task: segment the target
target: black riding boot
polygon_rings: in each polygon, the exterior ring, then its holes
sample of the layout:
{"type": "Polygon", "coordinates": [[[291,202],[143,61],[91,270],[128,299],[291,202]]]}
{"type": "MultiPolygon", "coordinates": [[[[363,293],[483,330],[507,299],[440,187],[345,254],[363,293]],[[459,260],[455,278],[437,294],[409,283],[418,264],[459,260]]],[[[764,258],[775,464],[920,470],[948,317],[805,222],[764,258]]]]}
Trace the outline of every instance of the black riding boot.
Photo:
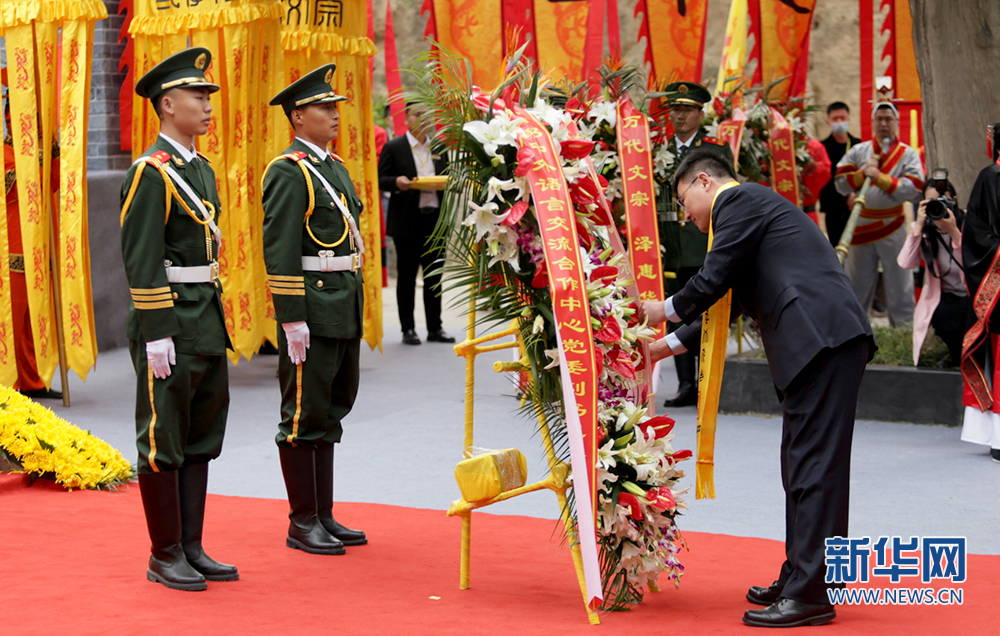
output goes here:
{"type": "Polygon", "coordinates": [[[315,450],[311,447],[301,444],[294,447],[279,447],[279,455],[290,506],[290,523],[286,543],[288,547],[315,554],[339,555],[345,553],[344,545],[325,530],[317,516],[317,488],[315,474],[315,450]]]}
{"type": "Polygon", "coordinates": [[[696,379],[696,359],[693,353],[688,352],[674,356],[679,386],[678,392],[674,398],[665,401],[664,406],[669,407],[679,407],[696,405],[698,394],[696,379]]]}
{"type": "Polygon", "coordinates": [[[209,581],[232,581],[240,579],[237,568],[232,565],[220,563],[209,557],[205,552],[202,545],[202,539],[208,476],[208,462],[182,466],[178,473],[181,511],[182,545],[189,564],[209,581]]]}
{"type": "Polygon", "coordinates": [[[152,546],[147,572],[148,580],[161,583],[168,588],[187,591],[199,591],[207,589],[205,578],[188,563],[181,542],[181,513],[177,471],[139,474],[138,478],[148,530],[152,546]]]}
{"type": "Polygon", "coordinates": [[[326,531],[347,546],[354,546],[367,544],[367,538],[363,531],[348,528],[338,523],[332,515],[333,495],[334,443],[323,443],[318,446],[315,457],[316,465],[316,473],[318,517],[326,531]]]}

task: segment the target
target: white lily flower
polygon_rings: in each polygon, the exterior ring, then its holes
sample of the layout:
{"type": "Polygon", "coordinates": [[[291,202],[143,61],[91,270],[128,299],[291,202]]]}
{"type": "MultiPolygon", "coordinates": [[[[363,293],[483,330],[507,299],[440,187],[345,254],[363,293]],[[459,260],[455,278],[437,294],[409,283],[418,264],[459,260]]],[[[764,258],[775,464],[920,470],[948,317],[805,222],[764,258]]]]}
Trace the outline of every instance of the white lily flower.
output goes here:
{"type": "Polygon", "coordinates": [[[496,200],[499,202],[505,202],[503,192],[516,190],[517,194],[514,202],[524,199],[528,190],[528,185],[526,179],[516,177],[511,179],[503,180],[494,177],[490,177],[487,183],[487,201],[496,200]]]}
{"type": "Polygon", "coordinates": [[[519,118],[513,119],[504,111],[498,111],[490,121],[477,120],[465,123],[463,129],[483,145],[484,150],[488,156],[502,158],[502,155],[498,154],[498,148],[502,145],[517,146],[517,139],[522,131],[519,124],[524,120],[519,118]]]}
{"type": "Polygon", "coordinates": [[[496,226],[504,220],[509,213],[499,214],[495,214],[499,209],[497,203],[490,202],[480,205],[470,201],[468,206],[472,211],[463,222],[463,226],[476,227],[476,240],[478,241],[483,237],[489,235],[496,226]]]}
{"type": "Polygon", "coordinates": [[[616,103],[602,101],[594,104],[586,116],[592,120],[595,125],[599,125],[605,121],[611,129],[616,126],[616,103]]]}

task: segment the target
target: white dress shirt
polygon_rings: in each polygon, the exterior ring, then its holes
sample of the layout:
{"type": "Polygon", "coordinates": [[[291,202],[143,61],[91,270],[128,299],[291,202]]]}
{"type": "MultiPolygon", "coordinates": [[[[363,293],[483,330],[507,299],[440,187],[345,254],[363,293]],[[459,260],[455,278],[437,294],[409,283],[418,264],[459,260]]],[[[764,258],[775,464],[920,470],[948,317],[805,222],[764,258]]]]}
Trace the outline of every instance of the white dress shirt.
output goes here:
{"type": "Polygon", "coordinates": [[[159,136],[168,142],[171,146],[175,148],[185,162],[189,163],[198,157],[197,153],[193,146],[190,148],[185,148],[178,142],[160,131],[159,136]]]}
{"type": "MultiPolygon", "coordinates": [[[[425,138],[424,142],[420,142],[407,130],[406,135],[414,160],[418,177],[427,177],[436,175],[432,154],[429,143],[429,138],[425,138]]],[[[439,208],[439,203],[438,198],[435,192],[431,191],[421,191],[418,206],[420,208],[439,208]]]]}
{"type": "Polygon", "coordinates": [[[329,154],[325,148],[321,148],[318,146],[306,140],[296,136],[296,139],[306,145],[309,149],[313,151],[321,161],[326,161],[328,154],[329,154]]]}

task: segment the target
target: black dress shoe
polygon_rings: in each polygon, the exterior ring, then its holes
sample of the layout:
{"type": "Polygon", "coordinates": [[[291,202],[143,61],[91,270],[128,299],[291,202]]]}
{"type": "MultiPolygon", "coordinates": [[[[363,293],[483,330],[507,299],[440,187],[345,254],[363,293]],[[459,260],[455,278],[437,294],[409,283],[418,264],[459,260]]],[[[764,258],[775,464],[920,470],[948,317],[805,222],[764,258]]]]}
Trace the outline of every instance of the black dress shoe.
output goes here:
{"type": "Polygon", "coordinates": [[[994,462],[1000,463],[1000,449],[992,449],[991,447],[990,455],[991,453],[991,457],[994,462]]]}
{"type": "Polygon", "coordinates": [[[780,628],[813,625],[822,625],[828,623],[836,618],[836,611],[832,605],[826,604],[808,604],[786,598],[782,598],[768,607],[760,610],[748,610],[744,613],[743,622],[748,625],[760,627],[773,627],[780,628]]]}
{"type": "Polygon", "coordinates": [[[667,399],[664,403],[664,407],[680,407],[693,406],[697,405],[698,395],[697,386],[693,384],[682,384],[677,394],[673,399],[667,399]]]}
{"type": "Polygon", "coordinates": [[[427,341],[431,342],[450,343],[455,343],[456,339],[447,334],[441,329],[429,331],[427,337],[427,341]]]}
{"type": "Polygon", "coordinates": [[[63,397],[63,392],[51,389],[38,389],[40,390],[21,391],[21,394],[31,399],[52,399],[61,400],[63,397]]]}
{"type": "Polygon", "coordinates": [[[421,341],[415,331],[416,330],[406,330],[403,332],[402,341],[404,344],[411,345],[420,345],[421,341]]]}
{"type": "Polygon", "coordinates": [[[774,581],[769,587],[759,586],[753,586],[749,588],[746,598],[749,602],[759,605],[765,606],[769,606],[779,599],[783,586],[779,581],[774,581]]]}

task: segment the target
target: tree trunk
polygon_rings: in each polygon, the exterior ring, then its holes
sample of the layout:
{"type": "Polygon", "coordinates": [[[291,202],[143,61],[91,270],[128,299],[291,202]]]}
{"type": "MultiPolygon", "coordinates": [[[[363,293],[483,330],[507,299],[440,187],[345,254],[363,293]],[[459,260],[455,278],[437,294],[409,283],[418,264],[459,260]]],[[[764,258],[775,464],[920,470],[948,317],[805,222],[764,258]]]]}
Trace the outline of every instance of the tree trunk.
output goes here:
{"type": "Polygon", "coordinates": [[[923,99],[923,126],[928,170],[940,167],[950,169],[949,177],[957,189],[961,206],[966,203],[978,172],[989,163],[986,142],[986,125],[1000,121],[997,99],[1000,88],[1000,65],[996,61],[1000,48],[1000,4],[995,0],[967,0],[944,2],[924,0],[909,0],[913,21],[913,40],[923,99]]]}

